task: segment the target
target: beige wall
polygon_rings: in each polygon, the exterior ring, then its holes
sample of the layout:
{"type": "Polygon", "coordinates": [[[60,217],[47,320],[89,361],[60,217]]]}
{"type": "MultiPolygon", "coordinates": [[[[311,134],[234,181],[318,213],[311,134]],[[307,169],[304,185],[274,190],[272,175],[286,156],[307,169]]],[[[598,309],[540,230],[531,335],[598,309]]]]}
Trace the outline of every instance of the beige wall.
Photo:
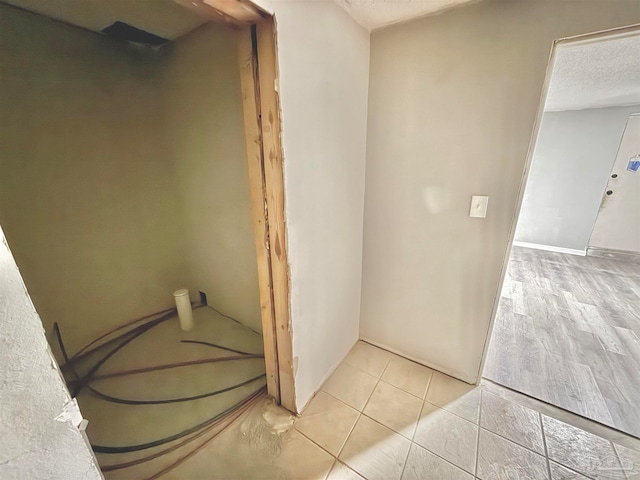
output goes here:
{"type": "Polygon", "coordinates": [[[244,131],[241,94],[235,30],[217,25],[203,27],[163,49],[163,73],[162,96],[166,109],[166,133],[171,139],[169,153],[177,174],[173,188],[179,192],[184,212],[185,229],[184,233],[188,251],[184,252],[189,262],[191,289],[206,292],[209,304],[236,318],[257,331],[261,331],[261,321],[256,254],[254,242],[244,131]]]}
{"type": "Polygon", "coordinates": [[[246,173],[235,51],[230,31],[198,33],[159,53],[143,48],[138,48],[0,5],[0,221],[48,334],[54,321],[59,321],[70,352],[112,325],[173,305],[172,291],[183,286],[208,292],[210,303],[255,327],[259,324],[258,290],[246,173]],[[220,40],[220,51],[214,55],[202,45],[220,40]]]}
{"type": "MultiPolygon", "coordinates": [[[[640,105],[624,107],[620,106],[578,110],[544,112],[532,159],[515,236],[516,241],[569,249],[585,252],[599,212],[600,206],[630,113],[640,112],[640,105]]],[[[633,223],[619,222],[628,225],[633,230],[633,223]]],[[[626,232],[620,232],[623,239],[626,232]]],[[[640,212],[640,204],[636,210],[640,212]]]]}
{"type": "Polygon", "coordinates": [[[528,146],[536,116],[549,53],[554,39],[640,22],[640,11],[637,1],[525,1],[489,0],[372,33],[371,48],[366,184],[361,336],[469,381],[477,379],[514,214],[528,146]],[[487,219],[468,218],[471,195],[490,195],[487,219]]]}
{"type": "Polygon", "coordinates": [[[174,168],[165,143],[162,103],[157,99],[160,91],[157,55],[145,49],[132,49],[103,37],[0,5],[0,57],[0,221],[48,335],[54,321],[58,321],[71,351],[108,327],[171,305],[173,290],[184,284],[188,277],[181,246],[183,229],[172,176],[174,168]]]}

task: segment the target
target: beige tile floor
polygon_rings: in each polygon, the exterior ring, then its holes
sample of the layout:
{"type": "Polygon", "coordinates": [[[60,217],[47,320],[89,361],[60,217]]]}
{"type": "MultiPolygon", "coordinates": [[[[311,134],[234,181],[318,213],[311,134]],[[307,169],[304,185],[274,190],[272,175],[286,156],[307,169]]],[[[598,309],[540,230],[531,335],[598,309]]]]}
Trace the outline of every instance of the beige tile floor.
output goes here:
{"type": "Polygon", "coordinates": [[[539,479],[557,480],[580,479],[640,480],[640,441],[534,402],[488,382],[474,387],[360,341],[297,419],[267,400],[260,403],[248,415],[194,456],[163,477],[173,479],[228,479],[353,480],[362,479],[447,480],[482,479],[518,480],[539,479]]]}

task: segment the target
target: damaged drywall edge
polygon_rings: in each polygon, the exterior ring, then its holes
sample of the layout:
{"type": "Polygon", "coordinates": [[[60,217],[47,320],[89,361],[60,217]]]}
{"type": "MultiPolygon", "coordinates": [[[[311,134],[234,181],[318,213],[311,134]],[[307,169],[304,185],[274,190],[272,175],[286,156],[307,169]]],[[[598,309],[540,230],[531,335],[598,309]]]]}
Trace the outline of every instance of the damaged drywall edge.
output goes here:
{"type": "MultiPolygon", "coordinates": [[[[34,307],[6,240],[0,227],[0,314],[2,318],[0,322],[1,337],[6,341],[0,342],[0,358],[6,367],[0,373],[0,478],[64,478],[103,479],[96,459],[82,432],[73,423],[78,421],[79,415],[72,413],[77,407],[70,397],[48,345],[40,319],[34,307]],[[65,421],[56,422],[56,416],[65,421]],[[57,376],[50,369],[57,371],[57,376]]],[[[83,427],[84,423],[81,419],[78,426],[83,427]]]]}
{"type": "Polygon", "coordinates": [[[63,410],[55,419],[56,421],[63,422],[68,422],[72,425],[79,429],[82,424],[86,422],[83,417],[81,413],[76,399],[73,398],[64,405],[63,410]]]}

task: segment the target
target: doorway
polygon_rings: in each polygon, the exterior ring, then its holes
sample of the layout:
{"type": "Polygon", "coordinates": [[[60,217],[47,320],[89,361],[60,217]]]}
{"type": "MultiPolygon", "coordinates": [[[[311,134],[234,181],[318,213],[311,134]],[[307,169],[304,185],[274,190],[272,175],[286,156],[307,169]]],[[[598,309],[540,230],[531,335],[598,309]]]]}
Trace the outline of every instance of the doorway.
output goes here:
{"type": "Polygon", "coordinates": [[[277,325],[288,325],[288,285],[279,107],[275,87],[277,75],[273,18],[260,11],[258,17],[228,25],[207,23],[160,49],[118,41],[0,4],[7,26],[2,33],[3,54],[7,53],[0,98],[0,221],[70,390],[89,422],[88,435],[104,469],[135,478],[132,469],[167,464],[169,452],[180,459],[188,442],[190,448],[215,434],[221,419],[265,389],[291,410],[295,404],[290,356],[290,331],[277,325]],[[172,294],[186,286],[193,309],[194,328],[181,331],[172,294]],[[221,365],[243,365],[231,371],[221,365]]]}
{"type": "Polygon", "coordinates": [[[640,230],[634,223],[640,214],[638,175],[630,167],[640,145],[640,129],[636,124],[640,110],[640,72],[637,59],[640,54],[640,33],[636,27],[555,42],[547,77],[548,86],[528,166],[528,174],[511,250],[508,260],[483,374],[486,379],[626,433],[640,438],[640,415],[636,406],[640,404],[640,301],[640,248],[640,230]],[[616,210],[608,208],[612,204],[620,205],[616,210]]]}

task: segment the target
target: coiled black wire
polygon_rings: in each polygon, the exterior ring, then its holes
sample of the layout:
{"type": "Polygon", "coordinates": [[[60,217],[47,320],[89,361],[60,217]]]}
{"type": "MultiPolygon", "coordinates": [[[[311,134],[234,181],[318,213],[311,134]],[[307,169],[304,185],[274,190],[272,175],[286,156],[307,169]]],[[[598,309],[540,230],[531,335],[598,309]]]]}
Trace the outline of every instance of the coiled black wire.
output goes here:
{"type": "MultiPolygon", "coordinates": [[[[249,384],[261,378],[266,377],[265,373],[232,386],[198,395],[168,399],[156,400],[141,400],[125,399],[111,396],[97,390],[89,385],[99,368],[118,351],[131,342],[156,326],[172,317],[176,314],[176,309],[157,312],[163,315],[156,319],[151,320],[107,341],[91,350],[84,351],[90,346],[114,332],[124,327],[119,327],[113,331],[101,336],[84,347],[73,357],[69,357],[64,344],[59,324],[54,322],[54,330],[64,361],[63,368],[70,370],[77,377],[72,390],[74,398],[85,387],[98,397],[110,402],[132,405],[141,405],[164,404],[189,401],[214,396],[249,384]],[[123,340],[112,348],[91,367],[88,373],[82,376],[73,368],[76,362],[107,345],[117,342],[123,340]]],[[[195,433],[194,439],[206,428],[223,419],[237,409],[265,391],[263,384],[259,389],[236,404],[222,412],[192,427],[172,435],[153,441],[140,444],[118,447],[98,445],[92,445],[93,450],[97,453],[113,454],[130,453],[155,447],[175,441],[195,433]]],[[[192,340],[183,340],[183,343],[201,344],[245,355],[248,359],[264,356],[257,354],[252,354],[211,343],[192,340]]],[[[139,461],[128,463],[132,465],[157,458],[159,454],[153,454],[139,461]]],[[[129,323],[126,327],[141,320],[153,317],[153,314],[129,323]]],[[[159,365],[158,369],[168,367],[159,365]]],[[[148,371],[154,371],[151,367],[148,371]]]]}

